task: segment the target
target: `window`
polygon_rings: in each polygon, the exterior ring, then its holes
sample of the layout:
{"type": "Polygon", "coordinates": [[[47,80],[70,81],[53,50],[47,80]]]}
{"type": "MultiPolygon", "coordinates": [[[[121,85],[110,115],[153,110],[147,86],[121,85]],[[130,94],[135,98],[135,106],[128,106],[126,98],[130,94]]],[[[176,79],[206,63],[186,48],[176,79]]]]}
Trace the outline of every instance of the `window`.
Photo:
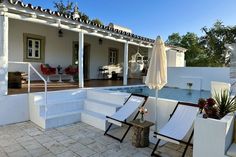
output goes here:
{"type": "Polygon", "coordinates": [[[40,53],[41,54],[40,48],[41,42],[40,40],[28,38],[27,41],[27,46],[28,44],[27,49],[27,58],[30,59],[40,59],[41,57],[40,53]]]}
{"type": "Polygon", "coordinates": [[[109,56],[108,60],[108,64],[117,64],[118,62],[118,49],[111,48],[109,49],[109,53],[108,58],[109,56]]]}
{"type": "Polygon", "coordinates": [[[45,37],[37,35],[29,34],[24,33],[23,35],[24,49],[24,61],[27,62],[44,62],[44,58],[45,44],[45,37]]]}

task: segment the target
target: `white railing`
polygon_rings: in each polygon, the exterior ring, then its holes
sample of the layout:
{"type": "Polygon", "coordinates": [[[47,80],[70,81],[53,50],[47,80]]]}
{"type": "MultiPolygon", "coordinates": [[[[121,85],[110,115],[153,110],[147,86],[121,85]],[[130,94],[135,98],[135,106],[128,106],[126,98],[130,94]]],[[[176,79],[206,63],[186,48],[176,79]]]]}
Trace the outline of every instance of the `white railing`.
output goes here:
{"type": "Polygon", "coordinates": [[[22,62],[8,61],[8,63],[13,64],[19,64],[28,65],[28,93],[29,93],[32,91],[30,90],[31,86],[31,76],[30,78],[31,74],[31,69],[37,74],[44,83],[44,97],[45,113],[45,118],[46,120],[47,112],[47,82],[43,76],[33,67],[31,63],[27,62],[22,62]]]}

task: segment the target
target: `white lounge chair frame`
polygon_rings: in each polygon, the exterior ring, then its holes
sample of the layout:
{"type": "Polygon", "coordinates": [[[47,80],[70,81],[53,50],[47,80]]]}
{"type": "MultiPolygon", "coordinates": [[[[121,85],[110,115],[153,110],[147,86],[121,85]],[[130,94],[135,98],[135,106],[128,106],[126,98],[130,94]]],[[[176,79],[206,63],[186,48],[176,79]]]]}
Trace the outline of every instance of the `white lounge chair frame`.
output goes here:
{"type": "Polygon", "coordinates": [[[167,141],[173,143],[178,144],[182,143],[187,145],[186,146],[182,155],[182,157],[184,157],[186,153],[188,146],[191,145],[190,143],[193,136],[193,129],[190,136],[187,142],[183,141],[183,140],[188,132],[191,130],[195,119],[198,113],[199,109],[197,104],[188,103],[184,102],[178,102],[174,110],[170,116],[170,118],[168,122],[165,126],[161,128],[159,132],[154,132],[155,135],[158,140],[151,154],[151,156],[160,156],[157,154],[155,154],[155,152],[161,140],[167,141]],[[182,119],[189,120],[189,122],[184,123],[184,120],[182,119]],[[177,127],[179,132],[178,132],[176,132],[177,128],[176,130],[177,127]],[[183,125],[186,125],[186,127],[183,127],[183,125]],[[191,112],[189,111],[192,110],[191,112]],[[188,116],[187,114],[188,111],[188,116]],[[179,131],[184,131],[182,132],[179,131]]]}
{"type": "MultiPolygon", "coordinates": [[[[132,126],[133,125],[126,122],[127,118],[128,118],[139,108],[137,107],[142,107],[144,106],[146,102],[148,97],[143,95],[135,94],[131,94],[125,102],[122,108],[117,111],[116,113],[111,116],[106,116],[108,122],[111,123],[108,127],[104,134],[105,135],[109,136],[121,142],[123,141],[128,132],[132,126]],[[110,134],[108,134],[108,132],[111,128],[113,124],[117,125],[118,126],[122,126],[122,124],[128,125],[128,127],[127,129],[121,138],[116,137],[110,134]],[[132,99],[132,97],[139,97],[143,98],[143,101],[139,102],[140,103],[136,105],[138,106],[130,106],[133,104],[129,104],[130,99],[132,99]]],[[[134,117],[133,119],[134,121],[137,117],[139,113],[139,110],[134,117]]]]}

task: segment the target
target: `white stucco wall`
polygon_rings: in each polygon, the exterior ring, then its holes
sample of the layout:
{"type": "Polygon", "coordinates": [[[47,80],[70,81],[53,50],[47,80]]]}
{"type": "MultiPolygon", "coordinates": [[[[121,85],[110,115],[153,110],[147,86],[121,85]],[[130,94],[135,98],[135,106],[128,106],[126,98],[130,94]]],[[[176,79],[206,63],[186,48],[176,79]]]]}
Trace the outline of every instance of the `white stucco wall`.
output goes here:
{"type": "Polygon", "coordinates": [[[10,124],[29,120],[29,114],[28,99],[28,95],[26,94],[17,94],[19,95],[1,96],[0,97],[0,125],[10,124]]]}
{"type": "MultiPolygon", "coordinates": [[[[58,29],[51,27],[43,25],[15,20],[10,19],[9,26],[9,61],[16,61],[23,62],[23,33],[29,33],[46,37],[45,46],[45,63],[49,63],[52,67],[56,67],[60,64],[62,67],[66,67],[72,64],[73,48],[73,42],[78,40],[78,33],[63,30],[63,37],[58,37],[58,29]]],[[[85,35],[85,43],[90,45],[89,64],[90,62],[89,71],[89,79],[96,79],[98,76],[98,67],[104,65],[108,65],[108,56],[109,48],[113,48],[118,49],[118,63],[123,64],[124,44],[122,43],[109,40],[105,39],[102,39],[102,44],[99,44],[99,38],[93,36],[85,35]]],[[[9,64],[9,71],[25,71],[26,73],[27,68],[26,66],[17,64],[9,64]]],[[[129,58],[130,60],[130,55],[136,53],[137,47],[130,45],[129,50],[129,58]]],[[[39,68],[40,63],[32,63],[34,67],[40,71],[39,68]]]]}
{"type": "Polygon", "coordinates": [[[90,43],[91,47],[90,48],[90,68],[89,66],[90,72],[90,79],[96,79],[98,76],[98,70],[99,66],[108,65],[108,60],[109,48],[113,48],[118,49],[118,63],[123,64],[123,50],[124,44],[122,43],[111,41],[112,40],[102,39],[103,42],[100,46],[98,41],[99,39],[99,38],[91,36],[85,36],[88,38],[85,38],[85,42],[90,43]]]}
{"type": "Polygon", "coordinates": [[[230,69],[228,68],[214,67],[168,67],[168,82],[166,86],[173,87],[181,88],[183,89],[187,89],[187,83],[193,83],[192,89],[201,90],[210,90],[210,82],[212,81],[216,81],[230,83],[230,76],[229,78],[230,69]]]}
{"type": "Polygon", "coordinates": [[[205,119],[201,117],[203,115],[198,115],[200,116],[196,118],[194,125],[194,136],[193,153],[193,157],[200,157],[204,156],[211,157],[226,157],[226,152],[231,144],[233,139],[234,125],[234,115],[235,114],[231,113],[219,120],[209,118],[205,119]]]}
{"type": "Polygon", "coordinates": [[[170,50],[172,49],[166,51],[167,59],[167,66],[170,67],[185,67],[185,53],[176,51],[177,50],[170,50]]]}
{"type": "MultiPolygon", "coordinates": [[[[29,33],[47,37],[46,38],[45,51],[45,63],[50,63],[50,65],[55,66],[59,64],[63,66],[67,66],[72,63],[72,42],[78,39],[78,35],[75,33],[67,31],[63,31],[65,35],[61,38],[58,37],[58,29],[52,28],[54,27],[49,27],[42,25],[16,20],[11,19],[9,23],[9,61],[23,61],[23,33],[29,33]]],[[[34,65],[35,65],[39,63],[35,63],[34,65]]]]}

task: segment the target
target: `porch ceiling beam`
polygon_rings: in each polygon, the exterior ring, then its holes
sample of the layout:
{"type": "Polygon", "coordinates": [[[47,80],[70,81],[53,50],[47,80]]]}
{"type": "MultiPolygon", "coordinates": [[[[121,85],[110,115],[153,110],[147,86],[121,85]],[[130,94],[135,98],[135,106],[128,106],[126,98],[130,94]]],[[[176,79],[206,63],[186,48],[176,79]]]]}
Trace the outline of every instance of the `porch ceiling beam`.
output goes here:
{"type": "Polygon", "coordinates": [[[128,44],[147,48],[152,48],[153,46],[149,44],[146,45],[141,42],[140,41],[136,42],[132,39],[128,40],[130,39],[125,40],[123,36],[118,36],[118,38],[113,37],[112,35],[117,36],[111,33],[111,36],[107,35],[105,35],[101,34],[96,31],[97,32],[90,33],[92,32],[85,32],[85,34],[99,37],[107,39],[112,40],[119,42],[125,43],[128,42],[128,44]]]}
{"type": "Polygon", "coordinates": [[[62,29],[71,30],[77,32],[81,32],[82,30],[78,28],[74,29],[70,28],[72,27],[67,25],[62,24],[58,24],[58,22],[54,22],[46,21],[41,19],[37,19],[30,17],[28,17],[24,16],[11,13],[10,13],[5,12],[4,16],[5,15],[10,18],[29,22],[37,23],[50,26],[58,28],[60,27],[62,29]]]}
{"type": "MultiPolygon", "coordinates": [[[[28,9],[23,9],[25,8],[9,5],[6,7],[10,9],[8,10],[11,10],[17,12],[26,14],[30,14],[30,16],[36,14],[35,12],[28,9]]],[[[106,30],[99,28],[91,26],[90,26],[82,23],[79,25],[87,29],[96,30],[99,32],[102,32],[118,36],[123,36],[118,33],[117,34],[108,30],[106,30]]],[[[44,13],[37,12],[37,15],[36,16],[40,18],[44,18],[48,20],[55,20],[55,16],[48,14],[49,15],[42,14],[44,13]]],[[[62,22],[70,24],[74,24],[74,25],[78,24],[78,23],[72,20],[63,18],[64,17],[58,17],[56,18],[61,20],[61,22],[62,22]]],[[[144,45],[146,44],[143,44],[139,46],[144,47],[150,48],[150,46],[148,46],[149,42],[145,42],[148,44],[144,45]]],[[[134,39],[134,41],[141,42],[143,41],[139,39],[134,39]]],[[[134,38],[130,37],[126,36],[128,37],[122,37],[124,38],[128,38],[128,40],[132,39],[134,38]]],[[[134,43],[130,43],[130,44],[134,45],[133,44],[134,43]]],[[[135,45],[137,45],[138,44],[134,44],[135,45]]],[[[79,30],[78,32],[80,32],[79,30]]]]}
{"type": "Polygon", "coordinates": [[[152,48],[152,46],[143,44],[140,44],[140,41],[131,39],[132,40],[121,38],[123,36],[112,33],[107,33],[111,35],[105,35],[101,33],[105,31],[103,30],[100,34],[100,29],[97,30],[93,28],[88,28],[91,30],[95,30],[97,31],[92,32],[86,29],[82,28],[81,27],[81,26],[84,27],[84,25],[73,22],[68,23],[71,25],[66,24],[62,24],[66,21],[61,21],[60,19],[60,23],[59,25],[58,20],[52,19],[50,21],[48,20],[38,19],[38,18],[22,15],[6,12],[4,12],[4,15],[10,18],[14,19],[21,20],[29,22],[37,23],[54,27],[76,32],[82,32],[87,35],[90,35],[99,37],[124,43],[128,42],[129,44],[139,46],[148,48],[152,48]],[[77,26],[78,27],[73,27],[73,26],[77,26]],[[119,37],[114,37],[114,36],[118,36],[119,37]]]}

